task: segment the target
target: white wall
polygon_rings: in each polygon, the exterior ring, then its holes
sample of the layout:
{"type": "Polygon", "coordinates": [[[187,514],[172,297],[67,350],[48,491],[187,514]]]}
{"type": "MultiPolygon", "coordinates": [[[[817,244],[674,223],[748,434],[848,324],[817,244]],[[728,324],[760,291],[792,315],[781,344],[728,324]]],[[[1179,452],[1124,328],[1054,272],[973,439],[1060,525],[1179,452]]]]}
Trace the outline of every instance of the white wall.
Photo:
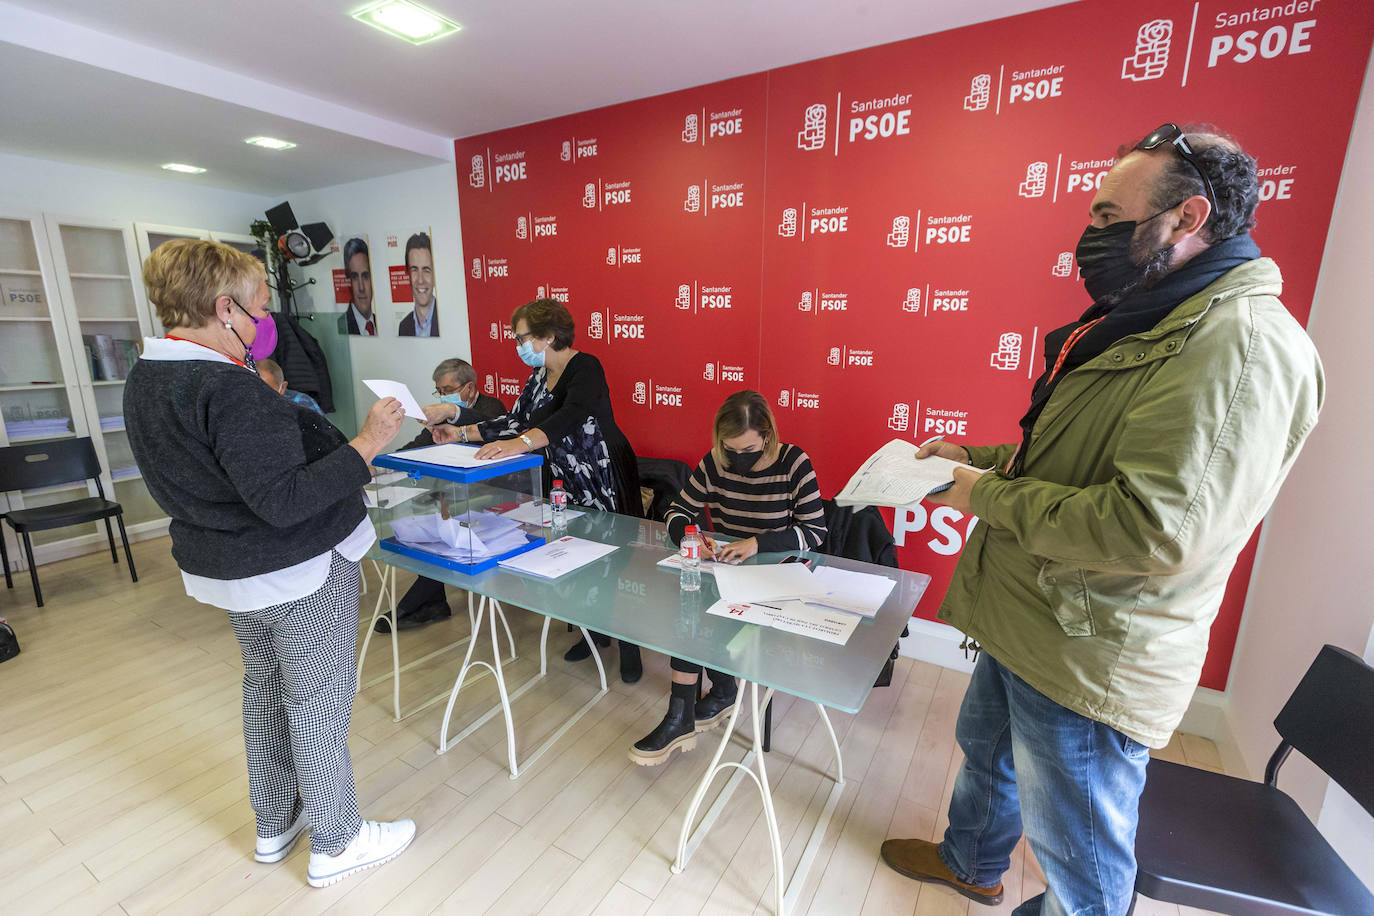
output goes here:
{"type": "Polygon", "coordinates": [[[173,225],[247,235],[251,221],[262,218],[265,208],[279,202],[259,196],[209,187],[197,182],[196,176],[173,176],[157,179],[77,165],[0,153],[0,209],[39,210],[64,216],[91,217],[173,225]]]}
{"type": "MultiPolygon", "coordinates": [[[[352,337],[348,343],[358,424],[376,398],[360,381],[366,377],[405,381],[421,404],[432,403],[432,368],[444,359],[455,356],[471,360],[456,181],[453,165],[449,164],[289,195],[296,216],[303,221],[324,220],[337,234],[365,232],[369,237],[374,281],[374,307],[382,334],[375,338],[352,337]],[[386,274],[386,234],[401,234],[400,244],[404,246],[405,234],[427,227],[431,230],[441,337],[436,339],[395,337],[398,322],[411,307],[407,304],[392,306],[386,274]]],[[[333,304],[328,261],[306,271],[320,284],[302,291],[303,307],[327,311],[344,308],[333,304]]],[[[403,442],[418,433],[418,425],[408,420],[397,441],[403,442]]],[[[340,386],[345,367],[330,365],[336,389],[340,386]]],[[[320,338],[327,330],[307,328],[320,338]]]]}
{"type": "MultiPolygon", "coordinates": [[[[1374,248],[1374,183],[1366,167],[1374,158],[1374,78],[1367,73],[1329,233],[1309,326],[1326,368],[1327,399],[1319,422],[1268,517],[1227,688],[1225,716],[1233,746],[1252,777],[1258,777],[1279,739],[1271,722],[1323,644],[1332,643],[1360,655],[1370,646],[1374,611],[1369,589],[1370,551],[1369,521],[1374,515],[1374,481],[1364,461],[1374,450],[1374,425],[1370,423],[1374,368],[1369,349],[1374,340],[1374,311],[1370,299],[1370,253],[1374,248]]],[[[1374,887],[1374,821],[1338,790],[1328,796],[1329,780],[1295,753],[1281,771],[1280,786],[1293,794],[1364,881],[1374,887]]],[[[1228,758],[1228,770],[1239,762],[1228,758]]]]}

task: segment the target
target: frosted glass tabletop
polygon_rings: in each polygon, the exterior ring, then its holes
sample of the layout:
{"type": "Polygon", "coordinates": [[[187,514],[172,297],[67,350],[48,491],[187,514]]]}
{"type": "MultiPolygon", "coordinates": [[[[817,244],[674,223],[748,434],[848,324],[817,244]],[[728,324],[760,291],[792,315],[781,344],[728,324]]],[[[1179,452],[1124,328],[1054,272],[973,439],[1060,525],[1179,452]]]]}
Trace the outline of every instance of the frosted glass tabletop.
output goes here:
{"type": "MultiPolygon", "coordinates": [[[[901,632],[930,582],[931,576],[809,552],[814,564],[877,574],[897,583],[874,618],[861,620],[845,646],[706,613],[719,597],[713,577],[703,573],[699,592],[681,591],[678,571],[655,565],[676,550],[667,543],[664,524],[588,509],[569,523],[567,534],[618,546],[617,551],[552,581],[495,568],[471,576],[374,546],[368,558],[560,620],[731,674],[851,714],[861,708],[901,632]]],[[[787,553],[757,555],[747,563],[779,562],[787,553]]],[[[378,525],[380,538],[390,534],[385,525],[378,525]]]]}

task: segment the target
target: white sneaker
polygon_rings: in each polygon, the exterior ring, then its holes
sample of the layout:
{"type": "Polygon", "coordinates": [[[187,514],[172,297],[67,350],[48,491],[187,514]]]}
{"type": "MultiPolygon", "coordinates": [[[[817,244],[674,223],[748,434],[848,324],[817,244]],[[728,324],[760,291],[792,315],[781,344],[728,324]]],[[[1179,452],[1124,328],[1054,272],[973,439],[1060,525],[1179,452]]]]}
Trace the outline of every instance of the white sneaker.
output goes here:
{"type": "Polygon", "coordinates": [[[353,874],[384,863],[399,855],[414,838],[416,827],[411,819],[404,819],[392,822],[363,821],[361,831],[338,856],[312,852],[309,862],[307,878],[312,887],[325,887],[353,874]]]}
{"type": "Polygon", "coordinates": [[[257,837],[254,856],[255,860],[261,863],[274,863],[282,860],[288,855],[301,835],[308,830],[309,825],[303,811],[295,821],[285,832],[274,837],[265,838],[257,837]]]}

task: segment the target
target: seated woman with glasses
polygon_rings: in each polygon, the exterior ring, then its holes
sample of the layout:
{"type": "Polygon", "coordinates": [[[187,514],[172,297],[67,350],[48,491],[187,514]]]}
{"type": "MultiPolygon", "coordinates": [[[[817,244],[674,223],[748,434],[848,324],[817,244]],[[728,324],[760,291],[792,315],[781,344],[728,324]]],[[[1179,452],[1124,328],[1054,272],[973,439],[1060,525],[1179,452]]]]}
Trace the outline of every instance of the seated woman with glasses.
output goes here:
{"type": "MultiPolygon", "coordinates": [[[[436,442],[486,443],[476,452],[479,458],[502,458],[542,449],[546,457],[544,472],[546,491],[554,478],[561,479],[570,503],[638,517],[643,516],[636,459],[629,442],[616,423],[604,370],[596,356],[574,349],[575,323],[565,305],[553,299],[537,299],[515,309],[510,325],[517,342],[517,355],[533,370],[509,414],[463,427],[436,425],[433,429],[436,442]]],[[[623,682],[635,683],[642,674],[639,646],[620,642],[620,669],[623,682]]],[[[590,658],[591,649],[581,640],[564,655],[568,661],[590,658]]],[[[608,638],[594,633],[597,643],[608,644],[608,638]]]]}
{"type": "MultiPolygon", "coordinates": [[[[776,423],[766,400],[758,391],[744,390],[727,397],[714,419],[713,444],[667,511],[668,536],[675,545],[680,542],[689,523],[704,531],[709,520],[713,533],[738,539],[726,544],[703,537],[701,558],[735,563],[758,553],[816,549],[827,537],[819,485],[808,455],[798,446],[780,442],[776,423]]],[[[706,696],[698,698],[698,680],[703,667],[675,658],[671,660],[672,682],[667,713],[659,726],[629,749],[630,760],[647,767],[664,763],[673,750],[687,751],[695,746],[695,735],[720,723],[736,705],[736,678],[710,669],[711,690],[706,696]]]]}

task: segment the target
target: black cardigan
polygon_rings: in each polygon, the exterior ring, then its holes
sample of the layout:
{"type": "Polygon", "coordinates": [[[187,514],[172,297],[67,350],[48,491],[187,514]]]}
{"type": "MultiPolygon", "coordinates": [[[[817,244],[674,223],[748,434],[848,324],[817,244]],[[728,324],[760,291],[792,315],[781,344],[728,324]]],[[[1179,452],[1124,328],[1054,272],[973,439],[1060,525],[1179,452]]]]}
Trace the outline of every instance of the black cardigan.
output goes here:
{"type": "Polygon", "coordinates": [[[172,553],[182,571],[215,579],[239,579],[287,568],[327,551],[346,537],[366,516],[361,487],[371,479],[367,463],[326,418],[287,401],[241,365],[203,360],[165,361],[139,360],[130,371],[124,391],[124,417],[132,451],[151,495],[171,518],[172,553]]]}

